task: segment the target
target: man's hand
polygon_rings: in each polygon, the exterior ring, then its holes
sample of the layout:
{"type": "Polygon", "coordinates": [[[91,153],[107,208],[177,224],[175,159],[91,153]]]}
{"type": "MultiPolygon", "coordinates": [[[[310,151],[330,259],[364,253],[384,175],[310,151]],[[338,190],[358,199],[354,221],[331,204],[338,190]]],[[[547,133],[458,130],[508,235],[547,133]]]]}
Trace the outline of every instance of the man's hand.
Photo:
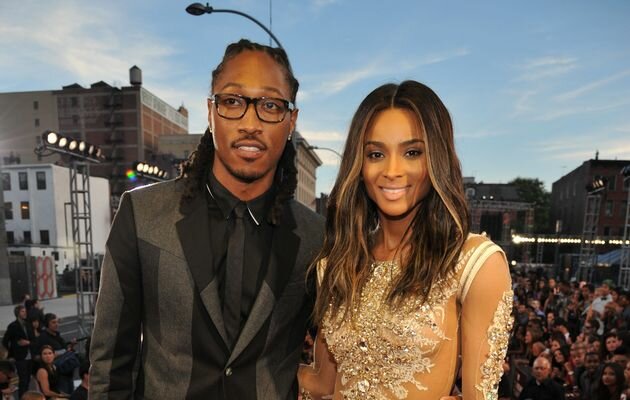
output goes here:
{"type": "Polygon", "coordinates": [[[23,346],[28,346],[30,345],[30,341],[25,339],[19,339],[17,342],[19,346],[25,347],[23,346]]]}

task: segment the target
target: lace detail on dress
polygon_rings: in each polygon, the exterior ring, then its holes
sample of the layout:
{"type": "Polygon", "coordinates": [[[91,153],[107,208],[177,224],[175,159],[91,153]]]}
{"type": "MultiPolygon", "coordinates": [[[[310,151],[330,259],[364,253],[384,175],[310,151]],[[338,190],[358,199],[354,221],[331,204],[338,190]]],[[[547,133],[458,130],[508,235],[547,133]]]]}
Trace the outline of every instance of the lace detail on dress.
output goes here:
{"type": "Polygon", "coordinates": [[[491,324],[488,329],[488,336],[489,352],[488,357],[481,367],[481,382],[475,386],[482,393],[485,400],[496,400],[498,397],[498,387],[500,379],[503,373],[503,365],[508,345],[509,338],[513,323],[513,319],[511,315],[513,299],[513,291],[508,289],[503,295],[499,303],[491,324]]]}
{"type": "Polygon", "coordinates": [[[390,398],[405,399],[408,395],[408,391],[402,384],[411,383],[419,390],[428,390],[417,378],[415,374],[430,373],[433,366],[433,357],[443,341],[453,339],[446,336],[443,330],[446,316],[445,307],[448,300],[456,293],[458,283],[457,274],[470,256],[472,250],[460,258],[454,272],[446,279],[439,280],[431,291],[425,304],[418,300],[410,300],[394,310],[384,302],[391,284],[401,270],[395,262],[375,262],[371,267],[371,275],[361,293],[360,309],[354,309],[352,322],[340,320],[345,310],[341,308],[336,318],[332,317],[330,309],[326,314],[322,324],[328,346],[335,358],[343,387],[340,392],[344,399],[377,399],[390,398]]]}

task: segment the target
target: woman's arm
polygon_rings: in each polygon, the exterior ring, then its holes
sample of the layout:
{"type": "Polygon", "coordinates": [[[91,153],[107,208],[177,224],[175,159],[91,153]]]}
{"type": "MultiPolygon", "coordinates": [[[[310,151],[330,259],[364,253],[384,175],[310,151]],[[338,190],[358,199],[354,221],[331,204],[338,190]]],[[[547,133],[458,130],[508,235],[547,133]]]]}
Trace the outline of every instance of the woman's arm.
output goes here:
{"type": "Polygon", "coordinates": [[[496,399],[499,381],[503,372],[503,365],[513,322],[511,314],[513,305],[513,295],[508,267],[505,258],[501,252],[497,251],[489,256],[476,273],[462,303],[461,327],[462,357],[462,380],[463,398],[467,400],[480,399],[496,399]]]}
{"type": "Polygon", "coordinates": [[[40,368],[37,370],[36,377],[41,391],[44,396],[49,397],[68,397],[56,392],[55,392],[50,389],[48,371],[44,368],[40,368]]]}
{"type": "Polygon", "coordinates": [[[333,394],[335,385],[336,375],[336,364],[332,355],[328,350],[322,330],[319,328],[314,345],[314,362],[310,365],[300,365],[298,372],[298,377],[300,389],[309,394],[314,399],[320,399],[324,396],[329,396],[333,394]]]}

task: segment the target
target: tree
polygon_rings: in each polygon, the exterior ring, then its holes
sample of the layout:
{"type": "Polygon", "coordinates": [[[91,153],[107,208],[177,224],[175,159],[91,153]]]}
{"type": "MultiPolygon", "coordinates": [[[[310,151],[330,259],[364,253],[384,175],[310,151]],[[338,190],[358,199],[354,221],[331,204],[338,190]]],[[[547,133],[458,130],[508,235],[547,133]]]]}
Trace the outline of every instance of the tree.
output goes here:
{"type": "Polygon", "coordinates": [[[515,186],[522,201],[533,204],[534,208],[534,233],[548,233],[552,232],[551,225],[549,220],[551,204],[551,193],[545,190],[543,182],[536,178],[527,178],[517,177],[508,183],[515,186]]]}

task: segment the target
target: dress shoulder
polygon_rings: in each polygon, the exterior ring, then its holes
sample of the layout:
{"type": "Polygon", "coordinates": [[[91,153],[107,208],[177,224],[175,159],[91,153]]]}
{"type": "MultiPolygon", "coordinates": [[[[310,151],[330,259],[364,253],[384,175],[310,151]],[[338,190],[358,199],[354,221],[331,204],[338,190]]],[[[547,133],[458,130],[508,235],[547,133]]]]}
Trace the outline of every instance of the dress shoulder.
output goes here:
{"type": "Polygon", "coordinates": [[[460,303],[463,303],[475,277],[488,258],[493,254],[497,252],[501,254],[505,260],[505,253],[501,248],[485,236],[477,234],[469,234],[462,251],[463,257],[459,260],[465,263],[462,269],[459,281],[457,296],[460,303]]]}

